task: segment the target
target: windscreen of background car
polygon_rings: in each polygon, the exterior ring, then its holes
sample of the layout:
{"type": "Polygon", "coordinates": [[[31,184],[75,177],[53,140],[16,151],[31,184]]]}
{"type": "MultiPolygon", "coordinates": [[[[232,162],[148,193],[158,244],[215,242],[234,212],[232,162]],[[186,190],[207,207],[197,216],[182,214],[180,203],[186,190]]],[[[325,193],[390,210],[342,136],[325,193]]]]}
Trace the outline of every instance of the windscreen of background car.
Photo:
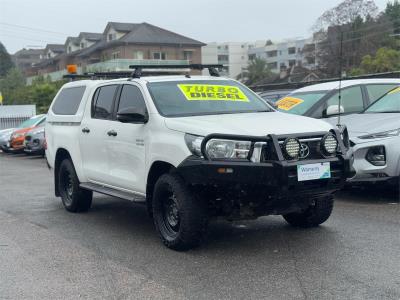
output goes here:
{"type": "Polygon", "coordinates": [[[43,119],[43,115],[39,116],[36,116],[29,119],[21,123],[17,128],[27,128],[32,126],[36,124],[39,120],[43,119]]]}
{"type": "Polygon", "coordinates": [[[287,96],[281,99],[275,103],[280,111],[284,112],[298,115],[302,115],[306,113],[309,109],[326,95],[329,91],[313,91],[315,92],[294,93],[287,96]]]}
{"type": "Polygon", "coordinates": [[[393,112],[396,113],[400,113],[400,87],[398,87],[388,93],[379,100],[374,103],[368,108],[366,110],[364,113],[389,113],[393,112]]]}
{"type": "Polygon", "coordinates": [[[206,80],[196,81],[192,81],[156,82],[148,83],[148,87],[158,111],[164,116],[170,117],[196,115],[255,112],[262,111],[274,111],[262,101],[257,95],[243,86],[233,81],[225,80],[206,80]]]}

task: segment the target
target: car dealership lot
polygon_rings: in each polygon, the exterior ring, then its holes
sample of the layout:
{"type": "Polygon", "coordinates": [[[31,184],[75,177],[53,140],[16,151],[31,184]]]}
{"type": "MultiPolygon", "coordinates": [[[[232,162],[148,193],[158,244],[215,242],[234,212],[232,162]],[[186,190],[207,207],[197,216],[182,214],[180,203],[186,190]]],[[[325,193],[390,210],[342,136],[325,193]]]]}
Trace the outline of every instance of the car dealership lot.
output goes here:
{"type": "Polygon", "coordinates": [[[49,298],[107,298],[112,299],[135,298],[214,298],[291,299],[400,299],[400,208],[395,194],[382,189],[353,190],[340,193],[331,219],[318,228],[305,230],[292,228],[279,216],[261,218],[255,221],[229,223],[220,221],[211,223],[207,241],[201,248],[181,253],[167,249],[160,242],[143,206],[105,196],[96,195],[91,212],[83,214],[72,214],[65,211],[60,200],[54,196],[52,172],[47,169],[45,161],[39,157],[20,155],[0,155],[0,299],[49,298]]]}

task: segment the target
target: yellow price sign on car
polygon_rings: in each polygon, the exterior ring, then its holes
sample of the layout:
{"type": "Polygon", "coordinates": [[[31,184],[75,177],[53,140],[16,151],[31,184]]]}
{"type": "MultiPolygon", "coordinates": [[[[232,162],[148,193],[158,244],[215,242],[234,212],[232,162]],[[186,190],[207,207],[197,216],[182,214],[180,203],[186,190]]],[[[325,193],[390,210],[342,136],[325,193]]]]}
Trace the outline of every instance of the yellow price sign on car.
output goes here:
{"type": "Polygon", "coordinates": [[[304,102],[304,100],[298,98],[292,97],[286,97],[276,102],[277,107],[282,110],[288,111],[292,109],[296,106],[304,102]]]}
{"type": "Polygon", "coordinates": [[[390,94],[399,93],[400,91],[400,87],[396,88],[392,90],[387,94],[390,94]]]}
{"type": "Polygon", "coordinates": [[[221,101],[244,102],[249,102],[249,100],[239,87],[234,86],[218,85],[196,84],[179,84],[177,85],[184,95],[187,100],[192,101],[221,101]]]}

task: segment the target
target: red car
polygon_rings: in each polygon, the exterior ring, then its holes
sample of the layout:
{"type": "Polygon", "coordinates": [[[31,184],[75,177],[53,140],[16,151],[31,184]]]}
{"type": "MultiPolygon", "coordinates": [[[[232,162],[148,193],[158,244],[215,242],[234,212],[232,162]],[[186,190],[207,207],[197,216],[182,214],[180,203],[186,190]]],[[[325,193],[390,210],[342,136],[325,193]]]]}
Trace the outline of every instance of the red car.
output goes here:
{"type": "Polygon", "coordinates": [[[26,134],[32,129],[45,122],[46,118],[46,115],[37,115],[27,120],[20,124],[12,134],[10,138],[9,147],[9,151],[12,152],[23,152],[23,151],[25,147],[24,143],[26,134]]]}

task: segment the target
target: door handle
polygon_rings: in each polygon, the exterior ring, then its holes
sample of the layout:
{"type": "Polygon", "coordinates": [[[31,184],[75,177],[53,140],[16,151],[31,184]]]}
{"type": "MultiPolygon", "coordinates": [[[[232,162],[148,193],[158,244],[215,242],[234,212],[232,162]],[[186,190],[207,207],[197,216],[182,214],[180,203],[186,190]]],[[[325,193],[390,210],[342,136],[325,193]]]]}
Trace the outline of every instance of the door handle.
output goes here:
{"type": "Polygon", "coordinates": [[[117,136],[117,132],[115,130],[111,130],[107,132],[108,136],[115,136],[113,137],[117,136]]]}
{"type": "Polygon", "coordinates": [[[85,133],[89,133],[90,131],[91,130],[87,127],[86,127],[82,129],[82,132],[85,133]]]}

